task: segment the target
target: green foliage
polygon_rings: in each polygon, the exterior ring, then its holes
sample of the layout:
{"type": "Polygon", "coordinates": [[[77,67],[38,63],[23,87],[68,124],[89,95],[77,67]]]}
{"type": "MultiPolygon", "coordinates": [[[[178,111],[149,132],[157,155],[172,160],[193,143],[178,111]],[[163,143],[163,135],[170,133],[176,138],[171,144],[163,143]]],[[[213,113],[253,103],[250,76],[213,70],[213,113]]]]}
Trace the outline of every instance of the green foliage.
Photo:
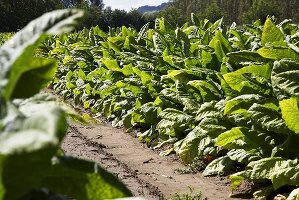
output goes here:
{"type": "Polygon", "coordinates": [[[207,20],[201,20],[192,14],[193,24],[175,28],[165,18],[155,19],[155,28],[150,28],[149,24],[145,25],[139,33],[136,29],[123,27],[105,32],[96,27],[76,33],[53,37],[43,44],[44,55],[60,59],[58,70],[52,84],[56,92],[61,94],[66,98],[73,98],[76,103],[90,109],[97,114],[102,114],[112,121],[112,125],[117,127],[140,128],[138,139],[157,149],[166,144],[171,147],[162,154],[176,153],[185,165],[200,160],[207,165],[204,176],[231,173],[237,166],[245,166],[246,169],[231,176],[233,191],[246,179],[261,182],[266,185],[272,181],[273,184],[256,192],[257,196],[268,195],[280,187],[288,184],[298,186],[295,162],[299,155],[297,148],[299,144],[298,129],[298,51],[298,26],[288,21],[277,25],[269,17],[263,26],[259,21],[251,25],[226,27],[221,19],[213,23],[207,20]],[[287,171],[282,169],[287,166],[287,171]]]}
{"type": "Polygon", "coordinates": [[[14,35],[14,33],[8,32],[6,33],[0,33],[0,45],[2,45],[14,35]]]}
{"type": "Polygon", "coordinates": [[[191,13],[194,13],[201,18],[207,18],[213,22],[220,18],[224,17],[225,23],[229,24],[234,22],[241,23],[250,23],[257,20],[261,20],[263,23],[267,18],[269,16],[275,16],[279,20],[288,19],[292,19],[298,23],[299,17],[297,10],[298,6],[298,2],[293,0],[251,0],[253,1],[243,0],[236,1],[234,0],[227,0],[223,1],[217,0],[174,0],[170,1],[167,7],[159,13],[160,17],[163,17],[174,24],[177,24],[181,26],[187,21],[196,25],[200,25],[195,22],[193,17],[190,18],[191,13]]]}
{"type": "Polygon", "coordinates": [[[168,200],[201,200],[202,198],[202,197],[201,193],[195,193],[193,188],[189,187],[190,191],[191,192],[181,194],[179,193],[176,194],[170,197],[168,200]]]}
{"type": "MultiPolygon", "coordinates": [[[[257,1],[253,1],[253,3],[249,10],[241,16],[245,22],[249,22],[258,19],[266,20],[267,16],[272,16],[281,17],[281,16],[283,13],[281,7],[281,5],[279,1],[263,0],[259,0],[257,1]]],[[[292,10],[289,8],[285,8],[287,9],[292,10]]],[[[291,2],[287,2],[288,4],[291,2]]]]}
{"type": "Polygon", "coordinates": [[[207,19],[209,19],[213,22],[214,22],[221,18],[225,16],[225,15],[219,6],[218,6],[216,1],[212,1],[206,8],[203,13],[202,16],[203,17],[207,19]]]}
{"type": "Polygon", "coordinates": [[[0,199],[45,199],[55,196],[61,199],[71,198],[78,199],[111,199],[121,197],[132,196],[131,192],[113,175],[94,163],[65,156],[60,151],[60,146],[67,131],[67,124],[64,111],[47,95],[36,94],[53,78],[58,65],[51,59],[35,57],[35,49],[48,34],[60,34],[74,29],[85,14],[80,10],[61,10],[48,13],[33,21],[15,35],[0,48],[0,87],[1,91],[0,98],[0,177],[0,199]]]}
{"type": "Polygon", "coordinates": [[[282,101],[280,101],[280,106],[282,114],[282,116],[285,122],[289,129],[293,131],[298,134],[299,132],[298,119],[299,113],[298,106],[298,102],[297,98],[292,97],[291,99],[287,99],[282,101]]]}
{"type": "Polygon", "coordinates": [[[0,4],[1,13],[0,15],[1,19],[0,26],[0,31],[3,32],[7,32],[16,31],[19,29],[23,28],[27,23],[43,14],[43,13],[62,8],[62,3],[58,0],[46,0],[42,3],[38,0],[15,0],[17,1],[2,0],[0,4]]]}

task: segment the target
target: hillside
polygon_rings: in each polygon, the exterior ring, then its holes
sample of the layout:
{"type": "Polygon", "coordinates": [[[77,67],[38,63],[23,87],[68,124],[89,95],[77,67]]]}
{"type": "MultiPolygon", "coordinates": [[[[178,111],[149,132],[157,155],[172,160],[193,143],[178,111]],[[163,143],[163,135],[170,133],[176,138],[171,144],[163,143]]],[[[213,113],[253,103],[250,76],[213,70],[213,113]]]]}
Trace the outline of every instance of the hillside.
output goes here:
{"type": "Polygon", "coordinates": [[[162,3],[161,5],[157,6],[150,6],[148,5],[142,6],[137,9],[140,13],[151,12],[155,11],[159,11],[165,8],[168,4],[169,3],[162,3]]]}

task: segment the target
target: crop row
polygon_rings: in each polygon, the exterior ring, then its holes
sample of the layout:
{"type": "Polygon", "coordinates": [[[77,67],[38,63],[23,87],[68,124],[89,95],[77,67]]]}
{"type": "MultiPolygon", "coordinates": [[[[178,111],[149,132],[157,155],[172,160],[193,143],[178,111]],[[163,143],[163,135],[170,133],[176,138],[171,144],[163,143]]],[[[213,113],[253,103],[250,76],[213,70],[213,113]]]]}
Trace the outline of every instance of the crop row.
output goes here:
{"type": "MultiPolygon", "coordinates": [[[[173,28],[162,18],[156,20],[154,29],[150,29],[148,23],[138,33],[135,29],[125,27],[113,29],[106,33],[96,27],[89,30],[85,29],[78,33],[66,34],[54,37],[44,42],[40,49],[45,55],[59,59],[59,68],[53,83],[54,90],[65,97],[74,99],[75,103],[80,104],[98,114],[102,114],[112,121],[113,126],[120,127],[124,126],[128,129],[139,128],[144,131],[138,134],[139,140],[145,142],[150,146],[158,148],[166,144],[173,144],[171,149],[162,153],[166,155],[174,151],[184,164],[189,164],[199,159],[210,162],[202,173],[207,176],[229,173],[237,169],[242,170],[230,176],[233,192],[245,179],[260,183],[262,187],[254,193],[256,198],[265,198],[278,189],[286,185],[295,187],[299,185],[298,151],[299,141],[299,112],[298,108],[299,86],[299,31],[297,25],[287,20],[277,25],[269,17],[263,26],[258,20],[254,24],[238,27],[235,23],[228,27],[223,25],[221,19],[214,23],[198,19],[192,14],[193,25],[186,24],[179,28],[173,28]]],[[[288,199],[294,199],[299,194],[295,189],[288,199]]]]}

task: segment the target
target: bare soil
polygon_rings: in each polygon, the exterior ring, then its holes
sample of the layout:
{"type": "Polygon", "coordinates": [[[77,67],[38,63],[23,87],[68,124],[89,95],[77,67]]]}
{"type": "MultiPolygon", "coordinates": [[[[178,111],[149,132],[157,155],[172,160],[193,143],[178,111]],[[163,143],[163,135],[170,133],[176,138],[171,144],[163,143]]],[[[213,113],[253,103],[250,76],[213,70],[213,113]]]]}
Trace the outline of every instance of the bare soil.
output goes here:
{"type": "Polygon", "coordinates": [[[148,148],[133,137],[120,129],[113,128],[108,124],[104,124],[93,126],[87,126],[70,123],[68,134],[63,143],[62,147],[66,154],[94,161],[116,175],[125,183],[135,196],[141,196],[147,199],[167,199],[175,194],[184,193],[189,193],[191,187],[194,194],[201,191],[203,199],[205,198],[213,200],[234,199],[229,197],[231,191],[229,181],[227,177],[217,177],[209,178],[203,177],[200,173],[196,174],[179,174],[174,171],[185,167],[174,157],[161,157],[153,150],[148,148]]]}

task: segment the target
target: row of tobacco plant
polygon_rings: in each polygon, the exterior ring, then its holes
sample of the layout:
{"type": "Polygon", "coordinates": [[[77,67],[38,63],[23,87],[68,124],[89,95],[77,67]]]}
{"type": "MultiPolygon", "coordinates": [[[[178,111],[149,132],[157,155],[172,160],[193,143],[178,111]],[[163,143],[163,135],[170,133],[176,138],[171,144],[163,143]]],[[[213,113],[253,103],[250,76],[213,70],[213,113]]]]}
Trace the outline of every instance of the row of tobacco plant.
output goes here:
{"type": "MultiPolygon", "coordinates": [[[[200,20],[192,14],[193,24],[186,24],[179,28],[173,28],[163,18],[155,20],[155,28],[151,29],[147,23],[139,32],[132,28],[123,27],[104,32],[97,27],[85,29],[78,33],[66,34],[54,37],[44,42],[41,48],[45,55],[59,59],[59,68],[53,83],[54,90],[66,98],[71,99],[96,113],[105,115],[115,127],[138,128],[144,131],[138,134],[138,138],[152,147],[160,147],[166,144],[174,144],[164,155],[174,151],[184,164],[190,164],[195,160],[208,158],[212,160],[206,167],[203,173],[208,176],[228,173],[240,168],[240,171],[230,176],[233,191],[246,179],[258,183],[263,187],[254,193],[256,198],[265,198],[280,188],[286,186],[299,187],[299,111],[298,107],[299,87],[299,26],[286,19],[278,25],[269,17],[263,25],[259,20],[252,24],[239,27],[234,23],[230,26],[224,26],[221,19],[213,24],[207,20],[200,20]]],[[[298,198],[298,190],[294,189],[289,199],[298,198]]]]}

